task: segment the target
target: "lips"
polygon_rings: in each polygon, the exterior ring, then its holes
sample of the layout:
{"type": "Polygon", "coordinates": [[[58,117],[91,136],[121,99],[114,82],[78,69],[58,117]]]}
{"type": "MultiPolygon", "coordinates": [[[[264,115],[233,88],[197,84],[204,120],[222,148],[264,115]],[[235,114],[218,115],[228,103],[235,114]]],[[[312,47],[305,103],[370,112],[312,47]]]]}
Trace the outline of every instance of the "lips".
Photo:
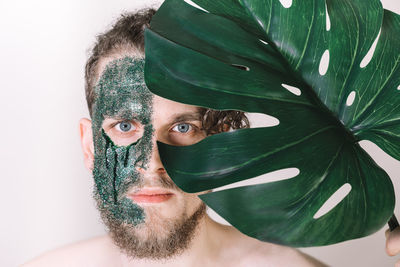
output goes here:
{"type": "Polygon", "coordinates": [[[137,203],[159,203],[168,201],[174,194],[168,191],[162,189],[144,188],[139,191],[129,194],[128,193],[128,197],[132,200],[137,203]]]}

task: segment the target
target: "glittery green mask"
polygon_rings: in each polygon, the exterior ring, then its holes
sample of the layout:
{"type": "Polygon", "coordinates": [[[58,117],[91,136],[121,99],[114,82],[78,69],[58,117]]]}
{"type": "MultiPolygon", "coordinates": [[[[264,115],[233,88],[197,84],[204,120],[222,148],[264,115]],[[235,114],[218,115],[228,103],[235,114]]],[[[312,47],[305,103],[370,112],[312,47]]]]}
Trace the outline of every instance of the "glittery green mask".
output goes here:
{"type": "Polygon", "coordinates": [[[147,88],[144,81],[144,60],[126,57],[115,60],[108,64],[95,89],[95,101],[93,107],[93,125],[94,153],[95,153],[93,174],[95,181],[95,194],[100,202],[101,208],[107,210],[110,216],[117,220],[136,225],[144,221],[144,211],[124,195],[131,186],[139,183],[141,178],[135,167],[145,168],[151,154],[153,128],[151,124],[152,104],[152,94],[147,88]],[[144,126],[144,132],[142,137],[134,143],[127,146],[116,146],[102,128],[103,120],[108,117],[126,121],[137,120],[144,126]]]}

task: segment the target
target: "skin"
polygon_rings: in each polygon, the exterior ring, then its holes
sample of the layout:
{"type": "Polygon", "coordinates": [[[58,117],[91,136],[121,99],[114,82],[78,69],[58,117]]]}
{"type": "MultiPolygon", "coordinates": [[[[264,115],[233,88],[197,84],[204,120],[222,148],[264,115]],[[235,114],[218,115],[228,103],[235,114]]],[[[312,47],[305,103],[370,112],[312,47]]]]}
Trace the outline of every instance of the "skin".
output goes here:
{"type": "MultiPolygon", "coordinates": [[[[386,253],[390,256],[395,256],[400,254],[400,227],[397,227],[397,228],[392,231],[392,233],[388,228],[385,233],[386,237],[386,253]]],[[[395,264],[396,267],[400,267],[400,260],[398,260],[395,264]]]]}
{"type": "MultiPolygon", "coordinates": [[[[325,265],[295,249],[259,241],[244,235],[234,228],[220,224],[212,220],[209,216],[205,215],[201,218],[190,246],[181,254],[171,259],[159,261],[155,260],[132,259],[123,254],[107,235],[88,240],[49,252],[23,266],[172,266],[176,267],[183,266],[322,266],[325,265]]],[[[145,165],[135,165],[135,170],[143,176],[145,187],[149,188],[158,184],[162,177],[170,180],[161,162],[156,143],[158,141],[173,145],[188,145],[198,142],[207,136],[202,130],[197,107],[176,102],[153,95],[151,123],[152,127],[151,144],[151,150],[145,165]],[[178,130],[178,126],[183,124],[190,126],[188,131],[184,133],[178,130]]],[[[158,220],[176,218],[185,214],[192,215],[201,203],[198,194],[190,194],[177,190],[172,190],[173,196],[166,201],[158,203],[134,203],[145,212],[144,220],[158,220]]],[[[146,130],[147,124],[137,120],[131,119],[133,130],[126,132],[121,132],[119,128],[120,120],[111,116],[103,120],[100,126],[115,144],[121,146],[126,146],[135,142],[146,130]]],[[[96,132],[96,123],[85,118],[80,120],[80,133],[85,165],[89,171],[93,171],[95,167],[95,146],[93,142],[94,128],[96,132]]],[[[125,57],[126,53],[102,60],[100,71],[102,74],[108,62],[125,57]]]]}

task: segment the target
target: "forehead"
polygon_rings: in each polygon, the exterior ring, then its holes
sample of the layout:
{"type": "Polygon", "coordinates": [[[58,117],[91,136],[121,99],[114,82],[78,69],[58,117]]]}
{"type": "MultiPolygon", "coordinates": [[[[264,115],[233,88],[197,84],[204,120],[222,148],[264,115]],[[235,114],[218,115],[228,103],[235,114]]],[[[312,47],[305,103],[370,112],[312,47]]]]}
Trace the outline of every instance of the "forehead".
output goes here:
{"type": "MultiPolygon", "coordinates": [[[[166,120],[178,117],[182,114],[188,114],[193,113],[198,114],[199,112],[199,107],[197,106],[190,105],[181,103],[166,99],[162,97],[156,95],[152,95],[154,96],[153,101],[153,108],[154,118],[159,118],[166,119],[166,120]]],[[[195,115],[194,117],[191,118],[195,118],[195,115]]]]}
{"type": "Polygon", "coordinates": [[[100,72],[101,74],[94,89],[98,95],[102,93],[106,94],[123,95],[125,94],[128,95],[134,93],[147,93],[148,91],[144,81],[144,58],[134,58],[127,56],[113,59],[107,61],[100,66],[101,67],[100,72]]]}
{"type": "Polygon", "coordinates": [[[121,57],[108,58],[102,61],[100,72],[101,73],[96,88],[96,94],[106,100],[101,104],[105,106],[113,106],[111,109],[115,115],[118,113],[141,113],[151,106],[151,112],[154,119],[160,118],[165,119],[176,116],[182,113],[198,113],[199,107],[180,103],[157,96],[150,92],[144,82],[144,58],[135,58],[128,56],[121,57]]]}
{"type": "Polygon", "coordinates": [[[125,58],[130,58],[134,60],[144,59],[144,55],[138,50],[133,48],[131,49],[122,49],[118,51],[116,51],[112,53],[107,56],[104,56],[100,58],[97,64],[95,75],[96,83],[98,82],[101,76],[109,64],[110,63],[117,60],[125,58]]]}

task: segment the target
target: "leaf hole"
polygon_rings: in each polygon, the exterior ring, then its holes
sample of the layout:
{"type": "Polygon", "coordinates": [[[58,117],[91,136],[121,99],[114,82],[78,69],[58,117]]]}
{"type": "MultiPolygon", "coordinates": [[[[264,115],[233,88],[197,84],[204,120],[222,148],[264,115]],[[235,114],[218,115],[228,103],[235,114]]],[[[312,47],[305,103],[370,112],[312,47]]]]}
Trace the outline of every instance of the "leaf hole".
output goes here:
{"type": "Polygon", "coordinates": [[[186,3],[194,7],[207,13],[208,13],[210,12],[206,10],[190,0],[184,0],[186,3]]]}
{"type": "Polygon", "coordinates": [[[321,58],[319,66],[319,72],[321,76],[324,76],[328,70],[330,57],[329,50],[325,50],[321,58]]]}
{"type": "Polygon", "coordinates": [[[354,102],[356,94],[355,90],[354,92],[353,90],[349,95],[346,101],[346,104],[347,106],[351,106],[354,102]]]}
{"type": "Polygon", "coordinates": [[[301,90],[299,88],[285,84],[281,84],[282,86],[283,87],[289,91],[290,92],[298,96],[302,95],[301,94],[301,90]]]}
{"type": "Polygon", "coordinates": [[[364,58],[362,60],[360,64],[360,67],[363,68],[367,66],[370,62],[373,57],[377,44],[378,41],[381,33],[381,29],[371,47],[364,58]]]}
{"type": "Polygon", "coordinates": [[[283,7],[286,8],[290,8],[292,5],[292,0],[279,0],[283,7]]]}
{"type": "Polygon", "coordinates": [[[325,215],[326,214],[338,205],[350,192],[352,188],[350,184],[346,183],[340,187],[320,208],[314,215],[312,218],[317,219],[325,215]]]}
{"type": "Polygon", "coordinates": [[[397,90],[400,90],[400,84],[397,88],[397,90]]]}
{"type": "Polygon", "coordinates": [[[248,67],[243,65],[235,64],[231,64],[232,66],[242,70],[248,71],[251,69],[248,67]]]}
{"type": "Polygon", "coordinates": [[[325,9],[326,25],[326,31],[330,31],[331,25],[330,19],[326,3],[325,4],[325,9]]]}
{"type": "Polygon", "coordinates": [[[213,192],[219,191],[236,188],[247,186],[262,184],[286,180],[296,177],[300,172],[301,171],[297,168],[287,168],[279,170],[278,170],[252,178],[227,185],[213,189],[213,192]]]}
{"type": "Polygon", "coordinates": [[[247,118],[248,117],[250,124],[251,128],[271,127],[272,127],[276,126],[280,124],[280,121],[276,118],[272,116],[262,113],[246,113],[247,118]]]}
{"type": "Polygon", "coordinates": [[[268,45],[268,42],[265,41],[261,39],[259,39],[260,42],[266,45],[268,45]]]}

